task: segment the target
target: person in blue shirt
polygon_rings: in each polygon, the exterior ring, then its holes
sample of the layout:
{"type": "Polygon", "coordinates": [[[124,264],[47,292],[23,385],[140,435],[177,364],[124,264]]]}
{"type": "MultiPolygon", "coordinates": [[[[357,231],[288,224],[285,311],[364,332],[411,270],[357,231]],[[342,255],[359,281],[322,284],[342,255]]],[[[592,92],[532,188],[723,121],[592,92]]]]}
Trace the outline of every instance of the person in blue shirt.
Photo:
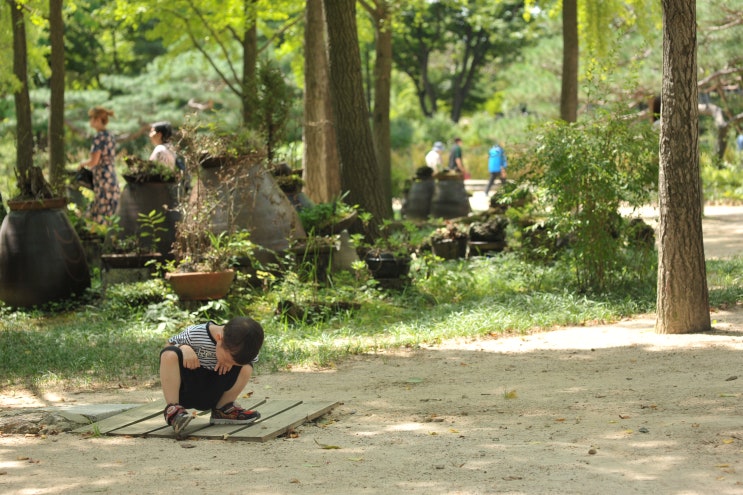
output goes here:
{"type": "Polygon", "coordinates": [[[506,182],[506,176],[507,160],[505,152],[501,146],[496,142],[490,149],[488,153],[488,168],[490,176],[485,192],[486,196],[497,179],[500,178],[502,184],[506,182]]]}

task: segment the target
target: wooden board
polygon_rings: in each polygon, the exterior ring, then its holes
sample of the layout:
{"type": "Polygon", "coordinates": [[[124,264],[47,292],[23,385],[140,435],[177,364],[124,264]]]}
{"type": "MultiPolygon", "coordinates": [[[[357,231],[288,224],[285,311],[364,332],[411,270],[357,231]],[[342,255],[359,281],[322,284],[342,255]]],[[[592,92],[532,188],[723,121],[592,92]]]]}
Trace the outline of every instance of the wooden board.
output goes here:
{"type": "MultiPolygon", "coordinates": [[[[181,434],[181,438],[186,438],[193,435],[198,431],[209,427],[213,428],[218,425],[210,426],[210,421],[211,411],[203,411],[192,420],[187,427],[181,434]]],[[[149,436],[161,438],[175,438],[174,430],[169,426],[161,422],[157,430],[151,430],[145,434],[149,436]]],[[[253,400],[241,400],[240,406],[246,409],[256,409],[260,406],[266,403],[266,400],[257,399],[253,400]]],[[[117,434],[120,432],[115,430],[112,434],[117,434]]],[[[236,429],[235,425],[232,425],[232,429],[236,429]]],[[[239,428],[244,427],[238,425],[239,428]]]]}
{"type": "Polygon", "coordinates": [[[289,400],[272,400],[267,402],[262,407],[256,408],[261,415],[260,419],[247,425],[213,425],[205,429],[198,432],[196,436],[200,438],[219,438],[226,439],[230,437],[241,430],[252,428],[266,420],[282,412],[297,406],[302,403],[301,401],[289,400]]]}
{"type": "Polygon", "coordinates": [[[292,408],[265,420],[262,420],[254,425],[254,427],[241,430],[231,435],[230,439],[251,441],[258,442],[264,442],[282,435],[286,433],[290,430],[308,421],[311,421],[325,414],[338,405],[338,402],[324,402],[315,401],[311,402],[303,402],[292,408]]]}
{"type": "Polygon", "coordinates": [[[162,413],[165,407],[165,400],[158,400],[128,410],[121,413],[104,419],[95,423],[90,424],[74,430],[75,433],[92,433],[107,434],[111,431],[158,415],[162,418],[162,413]]]}
{"type": "MultiPolygon", "coordinates": [[[[318,401],[303,402],[298,400],[253,399],[248,401],[242,400],[239,405],[247,409],[255,409],[262,414],[260,419],[247,425],[209,425],[211,411],[202,411],[193,419],[180,437],[184,438],[225,439],[262,442],[275,438],[308,421],[313,420],[327,413],[339,404],[338,402],[318,401]]],[[[73,431],[80,433],[96,433],[110,435],[122,435],[165,438],[175,438],[172,427],[165,425],[162,413],[165,405],[163,400],[137,407],[73,431]]]]}

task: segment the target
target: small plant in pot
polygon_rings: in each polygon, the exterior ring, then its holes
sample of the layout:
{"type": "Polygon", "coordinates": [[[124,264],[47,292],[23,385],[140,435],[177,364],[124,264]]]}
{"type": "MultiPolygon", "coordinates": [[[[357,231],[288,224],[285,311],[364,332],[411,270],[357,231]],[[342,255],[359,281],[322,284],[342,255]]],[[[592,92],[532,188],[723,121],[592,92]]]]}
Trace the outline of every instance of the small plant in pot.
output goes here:
{"type": "MultiPolygon", "coordinates": [[[[371,244],[365,246],[361,235],[355,233],[352,237],[356,245],[361,247],[361,257],[366,264],[373,277],[378,280],[403,279],[407,277],[410,271],[411,254],[414,250],[413,238],[418,229],[416,225],[409,221],[395,222],[385,219],[379,227],[379,235],[375,237],[371,244]]],[[[366,213],[361,219],[366,223],[368,219],[366,213]]]]}
{"type": "Polygon", "coordinates": [[[323,203],[319,203],[306,207],[299,211],[299,217],[306,234],[323,235],[328,235],[337,234],[344,230],[349,229],[356,221],[358,217],[358,207],[349,205],[343,201],[348,193],[344,193],[343,195],[329,202],[323,203]]]}
{"type": "Polygon", "coordinates": [[[178,177],[178,172],[172,167],[164,163],[157,161],[146,160],[133,156],[128,156],[123,159],[128,168],[122,175],[128,183],[165,182],[175,182],[178,177]]]}
{"type": "Polygon", "coordinates": [[[226,296],[235,277],[234,267],[238,264],[240,259],[252,259],[256,247],[250,240],[250,233],[246,230],[213,232],[210,225],[210,208],[217,207],[204,197],[198,201],[181,205],[182,220],[176,225],[176,234],[172,252],[174,259],[160,265],[167,272],[165,276],[182,301],[220,299],[226,296]]]}
{"type": "Polygon", "coordinates": [[[456,259],[466,257],[468,237],[467,231],[454,222],[447,221],[443,227],[439,227],[430,235],[428,240],[431,246],[434,255],[446,259],[456,259]]]}
{"type": "Polygon", "coordinates": [[[151,260],[160,260],[163,255],[155,249],[160,240],[160,236],[167,230],[163,226],[166,216],[161,212],[153,210],[146,214],[139,213],[137,220],[138,229],[134,235],[125,235],[118,216],[114,215],[108,225],[102,224],[95,225],[94,230],[100,234],[103,238],[102,254],[101,256],[104,266],[110,268],[126,268],[143,267],[151,260]]]}

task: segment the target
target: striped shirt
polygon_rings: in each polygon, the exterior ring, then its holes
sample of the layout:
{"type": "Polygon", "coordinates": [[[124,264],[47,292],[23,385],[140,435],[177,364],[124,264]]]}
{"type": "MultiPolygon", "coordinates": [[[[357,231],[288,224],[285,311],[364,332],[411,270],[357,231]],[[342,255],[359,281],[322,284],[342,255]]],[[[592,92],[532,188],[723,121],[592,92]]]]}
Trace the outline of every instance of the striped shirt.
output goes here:
{"type": "Polygon", "coordinates": [[[214,370],[217,364],[216,349],[216,341],[208,330],[209,325],[215,324],[212,322],[208,322],[190,326],[180,333],[169,338],[168,343],[178,345],[188,345],[194,350],[199,360],[200,366],[210,370],[214,370]]]}

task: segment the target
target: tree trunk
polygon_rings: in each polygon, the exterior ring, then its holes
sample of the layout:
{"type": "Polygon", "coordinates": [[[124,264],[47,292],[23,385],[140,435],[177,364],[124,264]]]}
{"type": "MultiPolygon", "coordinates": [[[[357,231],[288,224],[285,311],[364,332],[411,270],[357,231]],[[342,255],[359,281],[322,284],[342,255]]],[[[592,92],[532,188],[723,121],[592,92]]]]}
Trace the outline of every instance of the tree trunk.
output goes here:
{"type": "Polygon", "coordinates": [[[376,35],[376,56],[374,70],[374,104],[372,113],[373,125],[373,131],[377,160],[380,172],[380,179],[385,201],[391,204],[392,199],[391,186],[391,144],[390,103],[392,60],[392,36],[389,9],[386,0],[377,0],[377,10],[373,13],[376,35]]]}
{"type": "Polygon", "coordinates": [[[561,119],[567,122],[576,122],[577,118],[578,96],[579,43],[578,33],[577,0],[563,0],[563,9],[562,13],[563,25],[562,29],[563,39],[563,58],[560,112],[561,119]]]}
{"type": "Polygon", "coordinates": [[[340,162],[333,119],[329,85],[328,60],[325,42],[325,28],[322,0],[308,0],[306,5],[305,46],[305,80],[303,140],[304,151],[303,156],[303,170],[305,185],[304,191],[314,202],[329,202],[341,195],[340,162]]]}
{"type": "Polygon", "coordinates": [[[62,10],[63,0],[49,0],[50,11],[49,24],[51,51],[51,92],[49,126],[50,180],[53,187],[57,192],[61,191],[64,183],[65,156],[64,119],[65,76],[64,25],[62,10]]]}
{"type": "Polygon", "coordinates": [[[324,5],[328,39],[328,52],[331,95],[341,164],[341,185],[343,190],[348,192],[348,202],[359,206],[373,215],[377,222],[392,215],[391,204],[384,198],[369,120],[369,112],[365,101],[356,23],[356,0],[324,0],[324,5]]]}
{"type": "Polygon", "coordinates": [[[710,327],[709,303],[703,243],[701,195],[699,176],[697,63],[696,14],[695,0],[662,0],[663,16],[663,73],[660,148],[659,205],[660,214],[659,231],[659,246],[656,332],[677,334],[708,331],[710,327]]]}
{"type": "Polygon", "coordinates": [[[21,196],[31,197],[30,171],[33,159],[33,135],[31,115],[31,105],[29,93],[27,71],[27,45],[24,15],[21,6],[17,4],[15,0],[7,0],[11,13],[11,18],[13,33],[13,73],[20,83],[20,87],[14,94],[15,109],[17,122],[16,127],[16,166],[18,174],[18,186],[21,196]]]}
{"type": "Polygon", "coordinates": [[[255,126],[253,109],[257,101],[257,88],[256,79],[258,50],[257,49],[256,11],[255,6],[256,0],[245,0],[245,10],[246,26],[242,41],[243,55],[242,94],[242,112],[243,124],[247,127],[252,128],[255,126]]]}

